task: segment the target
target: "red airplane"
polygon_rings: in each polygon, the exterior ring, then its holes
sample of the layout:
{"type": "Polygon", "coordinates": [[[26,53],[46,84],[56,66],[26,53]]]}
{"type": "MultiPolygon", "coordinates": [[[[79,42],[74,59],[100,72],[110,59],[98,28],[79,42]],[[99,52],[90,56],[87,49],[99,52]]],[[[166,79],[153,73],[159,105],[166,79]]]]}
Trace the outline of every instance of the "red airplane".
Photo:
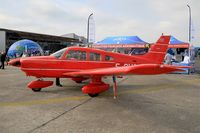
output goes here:
{"type": "Polygon", "coordinates": [[[143,55],[134,55],[134,56],[111,52],[101,50],[92,48],[76,47],[70,47],[60,50],[53,54],[49,56],[31,57],[20,58],[12,60],[9,63],[10,65],[19,67],[25,72],[27,76],[33,76],[37,78],[37,80],[30,82],[27,86],[36,92],[41,90],[43,88],[53,85],[53,81],[44,81],[43,78],[70,78],[76,82],[80,83],[84,80],[91,79],[90,83],[82,88],[82,92],[87,94],[92,97],[96,96],[100,93],[109,89],[109,84],[107,84],[102,81],[102,77],[107,76],[113,76],[113,80],[114,84],[113,86],[114,94],[114,98],[116,98],[116,89],[117,91],[116,82],[116,75],[129,75],[133,74],[138,75],[151,75],[168,73],[176,71],[184,71],[180,67],[169,65],[163,65],[164,58],[168,47],[170,36],[161,36],[157,42],[150,48],[149,52],[143,55]]]}

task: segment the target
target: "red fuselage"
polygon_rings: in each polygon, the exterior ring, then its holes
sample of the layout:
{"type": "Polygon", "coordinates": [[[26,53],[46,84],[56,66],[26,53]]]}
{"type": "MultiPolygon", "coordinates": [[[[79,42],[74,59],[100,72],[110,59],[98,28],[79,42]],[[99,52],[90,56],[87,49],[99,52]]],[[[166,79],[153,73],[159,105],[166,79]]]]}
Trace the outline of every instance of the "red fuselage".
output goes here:
{"type": "Polygon", "coordinates": [[[21,70],[25,72],[28,76],[34,76],[38,78],[43,77],[66,77],[61,74],[68,72],[72,72],[90,69],[103,68],[113,67],[124,66],[128,66],[138,64],[146,64],[154,62],[157,63],[156,60],[152,60],[151,58],[146,58],[146,56],[144,55],[140,55],[132,56],[118,53],[110,52],[105,51],[96,49],[79,47],[70,47],[64,49],[60,51],[60,56],[58,51],[59,58],[56,54],[54,54],[50,56],[32,57],[28,57],[22,58],[20,60],[20,64],[21,70]],[[68,57],[70,53],[72,58],[68,57]],[[82,59],[81,56],[85,56],[82,59]],[[73,51],[75,55],[71,55],[73,54],[73,51]],[[76,52],[78,51],[79,53],[76,52]]]}

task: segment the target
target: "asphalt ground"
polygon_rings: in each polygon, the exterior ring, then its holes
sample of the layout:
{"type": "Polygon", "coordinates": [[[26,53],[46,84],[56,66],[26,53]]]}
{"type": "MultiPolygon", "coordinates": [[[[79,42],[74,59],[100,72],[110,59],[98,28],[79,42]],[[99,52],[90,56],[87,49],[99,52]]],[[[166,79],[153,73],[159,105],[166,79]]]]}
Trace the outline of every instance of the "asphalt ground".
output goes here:
{"type": "MultiPolygon", "coordinates": [[[[61,81],[64,87],[58,87],[54,85],[39,92],[33,92],[26,87],[27,83],[35,78],[25,76],[25,74],[16,68],[12,67],[8,67],[4,70],[0,70],[0,133],[65,133],[75,133],[79,132],[83,133],[94,132],[127,133],[125,132],[136,133],[200,133],[200,75],[198,74],[187,75],[177,74],[171,74],[152,76],[130,76],[117,80],[118,84],[118,96],[116,100],[113,99],[112,91],[112,87],[107,91],[95,98],[91,98],[81,92],[81,87],[85,85],[88,81],[82,84],[77,84],[68,79],[62,79],[61,81]]],[[[108,78],[104,81],[111,83],[111,78],[108,78]]]]}

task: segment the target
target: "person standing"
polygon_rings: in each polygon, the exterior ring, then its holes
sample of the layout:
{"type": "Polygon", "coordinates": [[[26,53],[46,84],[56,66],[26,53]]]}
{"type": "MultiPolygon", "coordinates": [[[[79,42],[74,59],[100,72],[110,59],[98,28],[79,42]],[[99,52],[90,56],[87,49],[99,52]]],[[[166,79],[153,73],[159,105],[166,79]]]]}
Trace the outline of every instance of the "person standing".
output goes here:
{"type": "MultiPolygon", "coordinates": [[[[2,53],[1,51],[0,54],[0,58],[1,60],[2,53]]],[[[2,63],[0,63],[0,70],[2,66],[2,63]]]]}
{"type": "Polygon", "coordinates": [[[3,52],[1,54],[1,64],[0,68],[3,69],[4,69],[4,63],[6,58],[6,54],[7,53],[3,52]]]}
{"type": "Polygon", "coordinates": [[[200,50],[198,50],[197,55],[200,60],[200,50]]]}
{"type": "Polygon", "coordinates": [[[165,56],[164,60],[165,62],[165,64],[170,65],[172,64],[172,58],[173,56],[169,53],[168,52],[165,56]]]}

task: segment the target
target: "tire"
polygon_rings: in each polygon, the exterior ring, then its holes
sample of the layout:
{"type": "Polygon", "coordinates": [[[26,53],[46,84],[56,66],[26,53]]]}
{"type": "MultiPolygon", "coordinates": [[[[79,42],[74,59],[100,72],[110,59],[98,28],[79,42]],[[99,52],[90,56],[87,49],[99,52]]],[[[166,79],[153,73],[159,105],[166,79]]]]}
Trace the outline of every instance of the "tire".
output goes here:
{"type": "Polygon", "coordinates": [[[94,94],[87,94],[91,97],[96,97],[100,94],[96,93],[94,94]]]}
{"type": "Polygon", "coordinates": [[[41,88],[32,88],[32,91],[36,92],[40,92],[41,90],[41,88]]]}

